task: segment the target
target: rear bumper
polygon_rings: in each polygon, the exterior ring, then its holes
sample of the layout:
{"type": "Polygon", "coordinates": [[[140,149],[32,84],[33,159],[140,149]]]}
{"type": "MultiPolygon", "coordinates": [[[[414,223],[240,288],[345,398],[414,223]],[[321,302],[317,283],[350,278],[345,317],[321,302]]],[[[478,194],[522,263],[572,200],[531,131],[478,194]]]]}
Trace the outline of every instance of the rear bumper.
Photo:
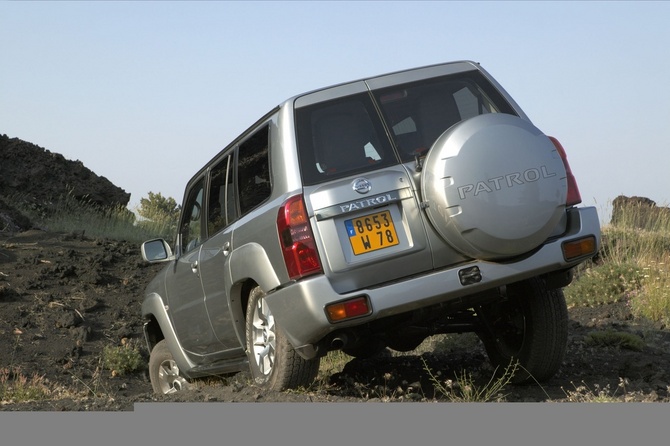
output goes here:
{"type": "Polygon", "coordinates": [[[596,209],[592,206],[571,209],[566,234],[559,238],[547,243],[534,254],[519,261],[504,264],[484,261],[475,261],[452,268],[435,271],[378,287],[341,294],[336,293],[325,276],[317,276],[269,293],[266,297],[266,301],[276,320],[298,352],[307,358],[317,355],[314,345],[332,331],[367,323],[374,320],[457,299],[467,303],[467,296],[506,284],[555,271],[564,270],[583,262],[586,258],[568,262],[564,259],[561,247],[563,242],[591,235],[596,237],[598,250],[600,246],[600,225],[596,209]],[[325,310],[326,305],[358,296],[368,296],[372,309],[371,315],[333,324],[328,321],[325,310]],[[462,285],[458,272],[476,265],[481,273],[481,281],[468,285],[462,285]]]}

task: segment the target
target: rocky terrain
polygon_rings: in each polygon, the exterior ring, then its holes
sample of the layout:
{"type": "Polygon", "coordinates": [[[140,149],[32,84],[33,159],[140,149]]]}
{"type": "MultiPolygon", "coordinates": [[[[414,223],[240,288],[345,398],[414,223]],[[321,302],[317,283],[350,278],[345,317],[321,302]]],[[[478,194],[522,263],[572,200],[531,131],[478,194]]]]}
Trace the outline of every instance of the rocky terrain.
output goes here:
{"type": "MultiPolygon", "coordinates": [[[[267,393],[251,385],[246,373],[198,382],[193,390],[170,396],[153,395],[145,367],[125,374],[106,369],[101,358],[105,347],[126,345],[138,348],[146,364],[149,355],[143,343],[140,310],[143,289],[160,267],[148,265],[142,261],[137,244],[122,241],[89,238],[80,233],[54,233],[45,228],[37,228],[17,210],[3,204],[2,199],[19,189],[34,200],[36,206],[46,206],[51,198],[41,192],[63,193],[72,188],[75,195],[95,200],[102,204],[127,203],[128,197],[124,191],[86,169],[81,165],[19,140],[0,136],[0,340],[0,369],[7,370],[6,379],[36,376],[50,389],[48,399],[24,402],[0,401],[0,411],[132,411],[135,403],[175,401],[212,402],[364,402],[375,401],[406,402],[451,400],[440,387],[436,388],[434,378],[443,384],[449,379],[456,382],[467,373],[475,386],[485,386],[493,372],[479,342],[465,335],[438,351],[398,355],[389,354],[366,360],[351,360],[338,369],[330,370],[324,365],[315,386],[303,391],[267,393]]],[[[670,402],[670,331],[667,327],[642,323],[633,319],[625,303],[615,305],[570,309],[570,337],[566,358],[558,374],[547,383],[504,387],[500,396],[507,402],[585,401],[600,395],[620,401],[651,402],[670,402]],[[640,349],[589,344],[587,340],[591,333],[609,331],[632,333],[645,342],[640,349]]]]}
{"type": "Polygon", "coordinates": [[[52,212],[59,197],[67,196],[103,207],[127,206],[131,195],[104,177],[99,176],[87,168],[79,161],[73,161],[34,144],[15,138],[0,134],[0,231],[13,231],[31,229],[32,223],[28,218],[8,203],[8,201],[20,201],[25,206],[43,213],[52,212]]]}

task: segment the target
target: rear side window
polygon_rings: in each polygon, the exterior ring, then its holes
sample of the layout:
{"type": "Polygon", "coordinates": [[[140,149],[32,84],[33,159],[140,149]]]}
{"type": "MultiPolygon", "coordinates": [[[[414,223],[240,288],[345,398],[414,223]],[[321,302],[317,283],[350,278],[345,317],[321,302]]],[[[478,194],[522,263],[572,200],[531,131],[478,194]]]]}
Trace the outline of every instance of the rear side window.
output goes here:
{"type": "Polygon", "coordinates": [[[456,75],[386,88],[374,92],[375,98],[378,102],[396,145],[404,162],[410,161],[417,155],[425,154],[441,134],[456,123],[478,115],[489,113],[507,113],[514,114],[512,107],[506,102],[495,88],[478,72],[469,72],[456,75]]]}
{"type": "Polygon", "coordinates": [[[310,185],[333,179],[388,166],[397,163],[397,159],[384,132],[383,127],[368,95],[362,94],[300,108],[296,111],[297,131],[301,169],[304,185],[310,185]]]}
{"type": "Polygon", "coordinates": [[[236,219],[237,212],[234,185],[233,164],[234,158],[232,154],[227,156],[220,161],[212,168],[209,192],[208,213],[208,235],[210,236],[222,229],[236,219]]]}
{"type": "Polygon", "coordinates": [[[271,193],[270,171],[269,164],[269,126],[266,125],[243,142],[239,146],[237,174],[238,180],[239,199],[241,215],[245,214],[267,199],[271,193]]]}
{"type": "Polygon", "coordinates": [[[202,215],[204,188],[204,179],[201,178],[189,191],[182,214],[182,220],[180,224],[181,244],[183,253],[191,251],[201,244],[205,236],[202,223],[203,219],[202,215]]]}

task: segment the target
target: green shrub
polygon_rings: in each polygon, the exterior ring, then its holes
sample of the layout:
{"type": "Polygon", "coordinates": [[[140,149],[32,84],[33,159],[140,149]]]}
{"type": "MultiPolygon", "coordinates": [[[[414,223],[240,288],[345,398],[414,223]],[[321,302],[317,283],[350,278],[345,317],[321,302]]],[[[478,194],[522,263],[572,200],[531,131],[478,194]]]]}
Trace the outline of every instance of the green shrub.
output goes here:
{"type": "Polygon", "coordinates": [[[143,368],[145,362],[138,348],[130,343],[125,343],[120,346],[105,346],[103,350],[102,359],[104,368],[111,371],[112,375],[123,375],[134,372],[143,368]]]}
{"type": "Polygon", "coordinates": [[[590,332],[585,338],[585,344],[592,346],[599,346],[614,347],[636,351],[640,351],[644,348],[645,344],[644,340],[639,336],[632,333],[608,329],[604,331],[598,331],[590,332]]]}

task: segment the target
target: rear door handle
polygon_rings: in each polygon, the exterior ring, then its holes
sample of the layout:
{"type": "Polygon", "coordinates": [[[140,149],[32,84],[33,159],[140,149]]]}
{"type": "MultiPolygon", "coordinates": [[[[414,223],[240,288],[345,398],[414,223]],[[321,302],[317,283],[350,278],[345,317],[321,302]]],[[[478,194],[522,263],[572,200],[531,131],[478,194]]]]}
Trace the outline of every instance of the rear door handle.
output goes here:
{"type": "Polygon", "coordinates": [[[228,241],[224,243],[222,251],[224,255],[224,256],[228,256],[230,253],[230,242],[228,241]]]}
{"type": "Polygon", "coordinates": [[[191,269],[194,274],[198,275],[198,269],[199,265],[197,260],[192,263],[191,264],[191,269]]]}

